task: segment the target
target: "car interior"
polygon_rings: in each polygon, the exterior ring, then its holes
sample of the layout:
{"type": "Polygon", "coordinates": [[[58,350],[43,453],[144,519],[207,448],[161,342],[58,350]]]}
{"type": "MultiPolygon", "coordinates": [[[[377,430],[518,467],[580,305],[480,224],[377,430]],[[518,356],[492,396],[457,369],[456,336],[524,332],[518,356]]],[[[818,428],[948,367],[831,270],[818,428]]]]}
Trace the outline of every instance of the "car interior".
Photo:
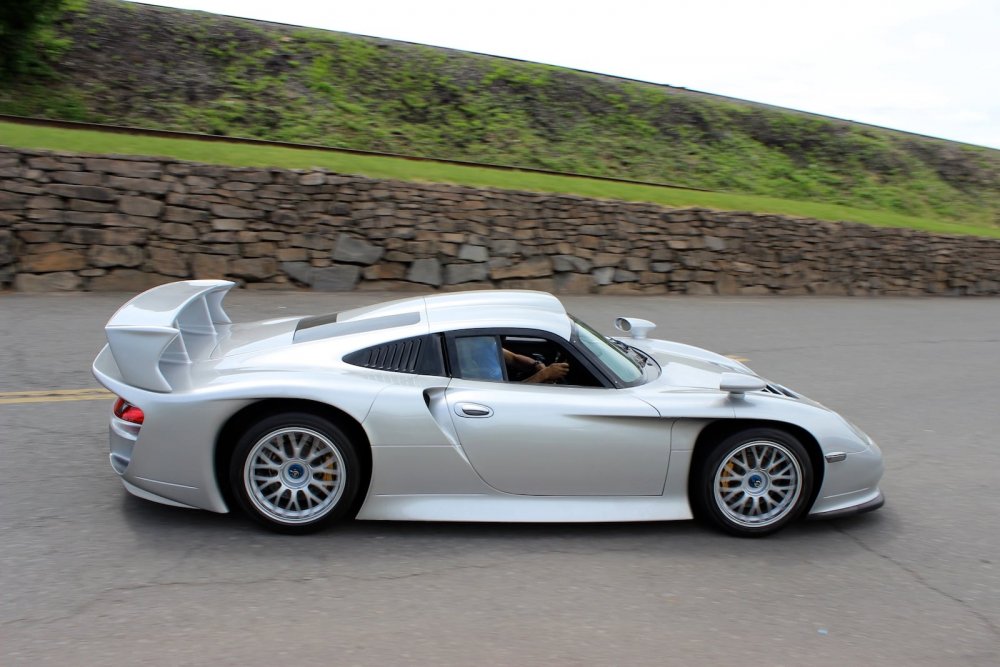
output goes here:
{"type": "MultiPolygon", "coordinates": [[[[547,365],[555,363],[566,362],[570,367],[569,374],[557,384],[592,387],[604,386],[579,360],[561,345],[541,337],[516,336],[501,336],[501,341],[503,348],[515,353],[530,357],[547,365]]],[[[522,381],[534,373],[532,369],[508,368],[508,381],[515,382],[522,381]]]]}

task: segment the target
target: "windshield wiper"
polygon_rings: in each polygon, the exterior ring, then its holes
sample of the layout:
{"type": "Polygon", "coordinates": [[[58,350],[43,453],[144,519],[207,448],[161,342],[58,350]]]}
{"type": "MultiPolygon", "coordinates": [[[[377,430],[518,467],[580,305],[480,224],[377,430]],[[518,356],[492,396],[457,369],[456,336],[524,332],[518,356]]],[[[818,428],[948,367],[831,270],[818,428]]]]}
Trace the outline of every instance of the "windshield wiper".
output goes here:
{"type": "Polygon", "coordinates": [[[631,346],[616,338],[608,338],[615,346],[622,350],[629,358],[641,368],[645,366],[649,360],[649,356],[632,346],[631,346]]]}
{"type": "Polygon", "coordinates": [[[627,344],[620,340],[616,338],[608,337],[607,340],[623,351],[627,353],[630,348],[627,344]]]}

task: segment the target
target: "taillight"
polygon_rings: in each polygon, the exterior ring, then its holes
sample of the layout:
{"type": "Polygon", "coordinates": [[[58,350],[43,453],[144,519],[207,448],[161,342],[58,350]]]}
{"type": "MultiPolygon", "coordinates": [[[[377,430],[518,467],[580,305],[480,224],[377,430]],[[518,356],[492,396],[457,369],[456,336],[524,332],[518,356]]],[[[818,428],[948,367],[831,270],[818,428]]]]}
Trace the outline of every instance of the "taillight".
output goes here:
{"type": "Polygon", "coordinates": [[[119,397],[115,404],[113,412],[116,417],[128,422],[141,425],[144,420],[144,414],[141,409],[127,402],[119,397]]]}

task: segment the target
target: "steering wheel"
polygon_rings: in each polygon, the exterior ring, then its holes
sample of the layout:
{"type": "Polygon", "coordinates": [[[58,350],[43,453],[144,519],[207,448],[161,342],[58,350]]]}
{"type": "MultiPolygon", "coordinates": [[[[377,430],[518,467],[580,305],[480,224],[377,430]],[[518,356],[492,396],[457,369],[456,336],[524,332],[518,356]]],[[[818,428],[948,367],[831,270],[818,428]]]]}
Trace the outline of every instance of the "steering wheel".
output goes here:
{"type": "MultiPolygon", "coordinates": [[[[510,381],[515,382],[520,382],[535,374],[537,371],[533,368],[525,370],[520,368],[515,369],[511,372],[512,368],[508,367],[508,372],[510,381]]],[[[532,359],[546,366],[551,365],[545,355],[539,352],[534,352],[529,355],[532,359]]],[[[551,363],[561,363],[563,355],[561,351],[557,351],[551,363]]],[[[566,384],[565,375],[564,377],[545,384],[566,384]]]]}
{"type": "MultiPolygon", "coordinates": [[[[559,349],[555,354],[553,359],[552,364],[559,363],[563,362],[563,352],[559,349]]],[[[563,385],[567,384],[566,379],[566,375],[549,384],[556,384],[563,385]]]]}

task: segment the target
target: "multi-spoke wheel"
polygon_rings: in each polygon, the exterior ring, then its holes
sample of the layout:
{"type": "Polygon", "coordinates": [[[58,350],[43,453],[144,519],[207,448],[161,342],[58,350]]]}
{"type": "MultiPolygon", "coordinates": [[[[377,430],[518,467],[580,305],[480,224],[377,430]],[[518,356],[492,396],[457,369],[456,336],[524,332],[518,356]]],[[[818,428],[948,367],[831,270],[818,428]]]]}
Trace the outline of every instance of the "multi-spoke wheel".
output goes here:
{"type": "Polygon", "coordinates": [[[802,514],[811,495],[813,475],[809,457],[803,445],[788,433],[773,429],[759,428],[746,430],[728,437],[698,462],[692,472],[692,501],[697,511],[724,530],[739,535],[763,535],[776,531],[802,514]]]}
{"type": "Polygon", "coordinates": [[[359,475],[358,459],[350,442],[340,429],[326,419],[307,413],[290,413],[268,417],[250,428],[237,443],[230,465],[230,481],[235,495],[247,513],[270,528],[284,532],[307,532],[343,517],[357,494],[359,475]]]}

